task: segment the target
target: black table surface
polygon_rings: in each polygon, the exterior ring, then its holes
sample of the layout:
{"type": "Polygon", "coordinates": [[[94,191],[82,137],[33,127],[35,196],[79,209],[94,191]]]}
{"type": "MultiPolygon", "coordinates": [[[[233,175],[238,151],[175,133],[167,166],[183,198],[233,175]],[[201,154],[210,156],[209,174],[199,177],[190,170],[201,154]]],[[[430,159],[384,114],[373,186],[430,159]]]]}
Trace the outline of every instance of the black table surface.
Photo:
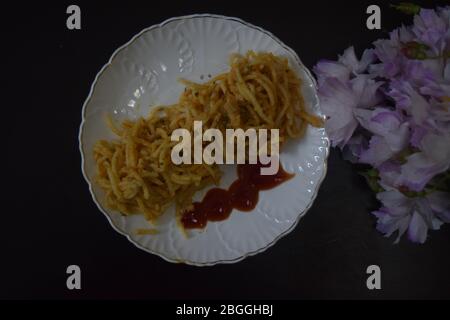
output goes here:
{"type": "MultiPolygon", "coordinates": [[[[354,45],[359,54],[377,38],[387,36],[387,32],[402,23],[410,23],[412,19],[391,9],[386,1],[314,1],[293,6],[292,1],[255,2],[233,1],[168,1],[157,1],[108,3],[76,2],[82,9],[82,30],[71,31],[66,28],[66,7],[72,3],[62,1],[58,4],[17,4],[14,8],[3,10],[2,51],[12,55],[12,60],[4,60],[4,67],[10,72],[2,93],[10,102],[3,106],[3,122],[6,165],[2,170],[4,175],[2,217],[0,279],[0,298],[57,299],[131,298],[148,299],[231,299],[366,298],[370,299],[395,298],[450,298],[450,227],[445,225],[438,231],[431,231],[424,245],[413,244],[404,239],[396,245],[375,230],[375,218],[369,213],[379,205],[355,167],[343,160],[338,150],[332,150],[328,162],[328,173],[313,205],[294,231],[266,251],[234,264],[203,268],[171,263],[138,249],[112,228],[92,200],[86,183],[81,175],[78,136],[82,106],[95,76],[114,51],[142,29],[171,17],[196,13],[214,13],[238,17],[270,31],[295,50],[309,69],[321,58],[335,59],[347,46],[354,45]],[[369,4],[379,4],[382,15],[382,30],[371,31],[366,28],[366,9],[369,4]],[[66,267],[72,264],[79,265],[82,271],[82,289],[70,291],[66,287],[66,267]],[[372,263],[381,267],[381,290],[368,290],[366,286],[366,267],[372,263]]],[[[428,2],[422,4],[431,7],[446,1],[428,2]]]]}

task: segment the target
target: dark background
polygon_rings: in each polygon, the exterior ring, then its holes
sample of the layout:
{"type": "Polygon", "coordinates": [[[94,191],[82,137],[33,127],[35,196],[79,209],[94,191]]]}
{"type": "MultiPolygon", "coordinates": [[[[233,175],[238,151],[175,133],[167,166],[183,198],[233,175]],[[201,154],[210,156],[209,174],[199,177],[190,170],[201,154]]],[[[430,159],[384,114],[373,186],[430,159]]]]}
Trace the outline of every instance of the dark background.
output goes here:
{"type": "MultiPolygon", "coordinates": [[[[137,248],[113,230],[103,215],[95,206],[81,173],[78,134],[82,106],[96,74],[114,51],[142,29],[174,16],[196,13],[215,13],[238,17],[272,32],[297,52],[307,67],[311,68],[321,58],[333,59],[352,43],[359,54],[377,38],[387,36],[386,32],[403,23],[409,24],[412,18],[391,10],[387,2],[341,1],[297,1],[250,2],[238,1],[168,1],[124,2],[120,4],[90,2],[21,4],[2,10],[2,51],[13,56],[3,60],[3,94],[7,102],[2,107],[3,150],[2,191],[0,250],[0,298],[53,299],[133,298],[150,299],[177,299],[212,298],[227,299],[370,298],[450,298],[450,227],[445,225],[438,231],[431,231],[425,245],[410,244],[405,238],[396,246],[375,230],[375,219],[369,212],[379,206],[364,181],[350,164],[344,161],[335,149],[330,153],[328,174],[314,204],[295,230],[265,252],[235,264],[201,268],[170,263],[137,248]],[[366,30],[366,9],[369,4],[379,4],[382,11],[382,31],[366,30]],[[80,4],[82,15],[82,31],[66,30],[66,9],[69,4],[80,4]],[[82,291],[69,291],[66,287],[66,266],[78,264],[82,271],[82,291]],[[371,264],[380,265],[382,273],[382,290],[369,291],[366,287],[366,267],[371,264]]],[[[421,2],[428,7],[446,2],[421,2]]]]}

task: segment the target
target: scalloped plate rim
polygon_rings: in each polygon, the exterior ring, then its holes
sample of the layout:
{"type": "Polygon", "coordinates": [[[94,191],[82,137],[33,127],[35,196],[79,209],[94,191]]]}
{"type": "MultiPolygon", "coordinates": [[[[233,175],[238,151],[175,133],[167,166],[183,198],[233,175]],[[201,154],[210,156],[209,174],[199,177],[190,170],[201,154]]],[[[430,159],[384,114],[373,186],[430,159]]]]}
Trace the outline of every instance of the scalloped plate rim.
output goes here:
{"type": "MultiPolygon", "coordinates": [[[[96,75],[89,92],[88,96],[82,106],[82,120],[79,129],[78,139],[81,158],[81,168],[82,174],[89,187],[89,191],[93,200],[99,209],[107,219],[114,230],[128,239],[136,247],[144,251],[158,256],[168,262],[173,263],[182,263],[194,266],[212,266],[218,264],[230,264],[239,262],[249,257],[265,251],[274,245],[279,240],[293,231],[296,227],[303,216],[309,211],[317,196],[320,187],[327,173],[327,162],[329,154],[330,143],[327,136],[323,138],[326,142],[322,175],[315,186],[314,192],[309,203],[303,211],[299,213],[294,223],[287,229],[281,233],[265,246],[257,250],[246,253],[237,258],[228,260],[220,260],[202,263],[188,260],[180,260],[169,258],[162,253],[151,250],[141,245],[132,239],[129,234],[121,230],[115,224],[110,216],[102,207],[96,197],[91,182],[87,176],[85,169],[85,162],[83,146],[83,128],[86,121],[86,108],[92,97],[96,85],[100,77],[109,66],[113,63],[114,59],[122,50],[126,48],[142,35],[147,32],[157,28],[160,28],[173,21],[184,20],[196,18],[212,18],[230,20],[243,24],[243,25],[257,30],[269,36],[294,57],[296,61],[303,69],[317,90],[317,83],[308,68],[304,66],[296,52],[270,32],[236,17],[232,17],[221,15],[204,13],[202,14],[194,14],[175,17],[170,18],[158,24],[145,28],[135,35],[126,43],[115,50],[108,61],[96,75]]],[[[320,105],[321,104],[315,91],[315,97],[320,105]]]]}

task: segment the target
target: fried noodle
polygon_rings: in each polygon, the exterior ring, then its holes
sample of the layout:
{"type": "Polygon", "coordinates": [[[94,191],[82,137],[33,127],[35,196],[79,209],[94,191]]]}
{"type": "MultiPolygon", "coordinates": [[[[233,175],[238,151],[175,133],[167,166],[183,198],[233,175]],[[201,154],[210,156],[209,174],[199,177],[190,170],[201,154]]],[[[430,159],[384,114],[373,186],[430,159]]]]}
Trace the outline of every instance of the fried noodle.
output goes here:
{"type": "Polygon", "coordinates": [[[186,87],[177,104],[152,108],[151,112],[147,118],[140,118],[135,121],[126,120],[117,127],[109,117],[107,121],[108,125],[118,138],[112,141],[99,140],[94,147],[94,156],[97,167],[97,182],[106,193],[106,205],[111,209],[119,211],[124,215],[143,213],[146,219],[153,222],[164,213],[169,206],[174,203],[178,214],[191,207],[193,194],[209,185],[220,183],[221,172],[217,164],[187,164],[175,165],[171,160],[171,150],[178,142],[171,141],[171,134],[175,129],[184,128],[193,132],[193,120],[202,121],[203,129],[215,128],[225,132],[226,128],[239,129],[279,129],[280,144],[291,138],[297,138],[302,136],[308,124],[315,126],[322,126],[322,119],[310,114],[305,110],[304,102],[301,92],[301,81],[288,64],[288,60],[269,53],[257,53],[250,51],[244,56],[234,53],[230,58],[230,71],[219,75],[205,83],[201,84],[185,80],[180,80],[186,87]]]}

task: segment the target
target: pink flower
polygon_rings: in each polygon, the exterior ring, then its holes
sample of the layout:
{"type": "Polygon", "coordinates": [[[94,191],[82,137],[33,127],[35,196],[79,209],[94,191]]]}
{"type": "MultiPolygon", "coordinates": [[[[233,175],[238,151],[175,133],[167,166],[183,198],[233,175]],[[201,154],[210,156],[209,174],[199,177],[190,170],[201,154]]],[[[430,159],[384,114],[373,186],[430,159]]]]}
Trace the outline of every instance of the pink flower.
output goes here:
{"type": "Polygon", "coordinates": [[[368,130],[374,134],[371,139],[369,144],[369,148],[362,152],[359,161],[362,163],[372,164],[376,168],[404,149],[408,145],[410,133],[409,132],[409,122],[402,122],[402,116],[398,113],[385,108],[380,107],[372,111],[361,109],[356,111],[356,116],[362,127],[368,130]]]}
{"type": "Polygon", "coordinates": [[[374,81],[365,76],[361,75],[345,83],[334,77],[325,79],[319,89],[320,101],[322,110],[328,118],[325,128],[332,141],[333,146],[339,146],[342,148],[348,141],[358,125],[355,115],[355,111],[359,108],[367,108],[375,106],[380,101],[380,97],[377,93],[378,88],[383,83],[374,81]]]}
{"type": "Polygon", "coordinates": [[[432,133],[427,133],[421,140],[419,145],[422,151],[413,154],[408,157],[406,163],[401,166],[401,172],[395,184],[399,186],[403,185],[414,191],[422,191],[429,181],[436,175],[449,170],[450,166],[450,135],[447,136],[439,135],[432,133]]]}
{"type": "Polygon", "coordinates": [[[377,198],[382,202],[383,206],[378,210],[372,213],[378,218],[377,225],[377,229],[388,237],[392,235],[394,232],[399,231],[395,242],[397,243],[403,234],[407,231],[409,239],[413,242],[423,243],[427,240],[428,229],[435,230],[439,229],[443,222],[436,217],[436,213],[445,213],[446,209],[448,213],[448,204],[443,199],[441,204],[444,208],[431,204],[434,197],[441,197],[441,194],[438,193],[428,198],[411,198],[406,196],[395,188],[384,192],[378,193],[377,198]]]}
{"type": "Polygon", "coordinates": [[[446,40],[449,36],[449,27],[450,21],[448,8],[441,8],[438,12],[434,10],[428,9],[422,9],[419,14],[414,17],[414,24],[412,31],[421,42],[426,44],[431,47],[436,48],[436,53],[442,52],[446,46],[446,40]]]}
{"type": "Polygon", "coordinates": [[[414,19],[414,26],[407,27],[403,26],[390,33],[389,39],[381,39],[374,42],[374,49],[366,50],[359,61],[353,47],[348,48],[336,61],[320,61],[314,69],[318,79],[321,108],[328,118],[325,127],[333,145],[341,147],[345,159],[376,167],[365,172],[366,179],[382,204],[382,208],[372,213],[378,218],[377,229],[388,236],[398,231],[397,242],[405,232],[412,242],[425,243],[429,229],[436,230],[443,223],[450,223],[450,132],[450,10],[449,6],[435,10],[422,9],[414,19]]]}
{"type": "Polygon", "coordinates": [[[365,72],[369,64],[373,62],[375,58],[374,54],[373,49],[365,50],[362,56],[361,61],[358,60],[355,54],[354,47],[348,47],[340,57],[339,55],[338,61],[323,60],[319,61],[313,69],[318,78],[319,85],[322,85],[323,81],[327,78],[336,78],[344,83],[350,80],[352,76],[356,76],[365,72]]]}

